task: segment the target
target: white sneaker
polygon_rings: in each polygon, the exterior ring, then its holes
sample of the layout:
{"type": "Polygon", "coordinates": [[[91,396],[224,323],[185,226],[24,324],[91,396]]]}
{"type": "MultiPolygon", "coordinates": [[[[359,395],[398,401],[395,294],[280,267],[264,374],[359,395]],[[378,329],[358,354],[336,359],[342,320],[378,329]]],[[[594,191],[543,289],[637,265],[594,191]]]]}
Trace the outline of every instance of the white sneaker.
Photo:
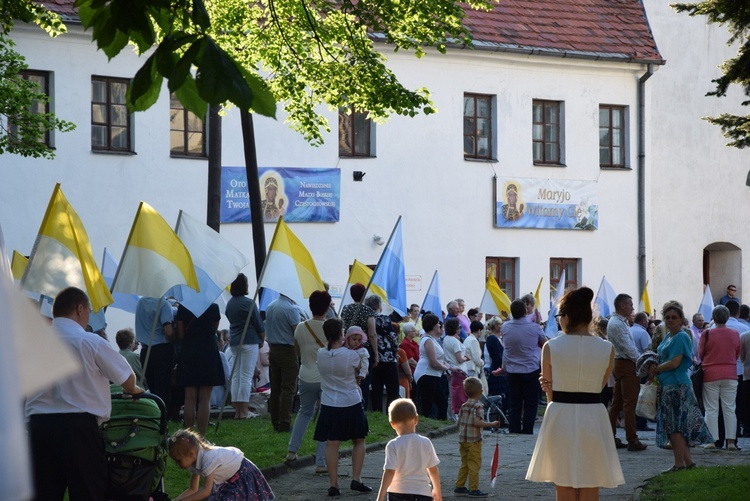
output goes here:
{"type": "Polygon", "coordinates": [[[738,449],[736,443],[732,442],[734,443],[728,443],[726,447],[728,449],[726,450],[730,450],[737,451],[738,449]]]}
{"type": "Polygon", "coordinates": [[[714,443],[709,443],[702,446],[704,447],[702,448],[707,449],[716,449],[716,447],[714,443]]]}

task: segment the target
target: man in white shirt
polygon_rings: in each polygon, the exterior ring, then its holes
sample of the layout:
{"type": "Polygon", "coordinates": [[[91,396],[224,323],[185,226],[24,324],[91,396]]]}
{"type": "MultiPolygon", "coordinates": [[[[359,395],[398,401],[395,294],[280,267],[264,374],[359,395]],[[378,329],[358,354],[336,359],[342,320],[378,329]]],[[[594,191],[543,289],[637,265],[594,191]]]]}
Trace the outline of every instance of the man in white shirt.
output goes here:
{"type": "Polygon", "coordinates": [[[644,312],[640,312],[635,315],[633,325],[629,328],[633,337],[634,344],[640,355],[650,348],[651,342],[652,341],[646,329],[648,325],[648,314],[644,312]]]}
{"type": "Polygon", "coordinates": [[[615,312],[611,317],[607,326],[607,339],[614,345],[615,355],[613,373],[615,380],[612,403],[609,412],[609,416],[617,448],[624,448],[635,452],[644,450],[648,447],[639,441],[637,433],[635,408],[640,389],[640,380],[636,373],[636,363],[639,355],[627,322],[627,318],[633,311],[633,302],[631,297],[625,294],[620,294],[614,299],[615,312]],[[626,434],[627,444],[623,443],[616,435],[616,422],[622,410],[626,434]]]}
{"type": "Polygon", "coordinates": [[[144,391],[136,385],[136,378],[129,364],[107,341],[95,334],[84,331],[91,312],[89,299],[82,290],[71,287],[59,292],[53,304],[53,326],[60,336],[80,358],[83,371],[29,398],[25,406],[25,413],[30,422],[28,426],[34,477],[35,501],[61,501],[67,487],[70,500],[100,501],[106,498],[107,481],[108,477],[104,444],[98,425],[109,418],[111,410],[110,381],[123,387],[124,391],[135,395],[144,391]]]}

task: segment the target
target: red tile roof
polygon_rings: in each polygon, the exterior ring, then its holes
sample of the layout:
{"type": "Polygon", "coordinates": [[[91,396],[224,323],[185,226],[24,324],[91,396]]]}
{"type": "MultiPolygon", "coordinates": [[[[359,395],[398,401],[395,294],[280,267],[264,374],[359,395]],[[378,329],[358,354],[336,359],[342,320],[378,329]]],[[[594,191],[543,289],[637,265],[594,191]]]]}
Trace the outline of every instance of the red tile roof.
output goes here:
{"type": "Polygon", "coordinates": [[[498,4],[489,12],[468,10],[464,25],[471,31],[476,49],[531,53],[538,53],[568,57],[663,63],[648,22],[642,0],[496,0],[498,4]]]}
{"type": "MultiPolygon", "coordinates": [[[[642,0],[495,0],[498,4],[490,12],[468,10],[464,24],[473,34],[475,49],[486,50],[544,54],[565,57],[663,63],[649,26],[642,0]]],[[[74,0],[40,0],[47,8],[62,15],[65,19],[75,18],[74,0]]]]}
{"type": "Polygon", "coordinates": [[[73,6],[75,0],[35,0],[35,2],[45,6],[49,10],[59,14],[65,21],[73,18],[77,19],[77,14],[76,10],[73,6]]]}

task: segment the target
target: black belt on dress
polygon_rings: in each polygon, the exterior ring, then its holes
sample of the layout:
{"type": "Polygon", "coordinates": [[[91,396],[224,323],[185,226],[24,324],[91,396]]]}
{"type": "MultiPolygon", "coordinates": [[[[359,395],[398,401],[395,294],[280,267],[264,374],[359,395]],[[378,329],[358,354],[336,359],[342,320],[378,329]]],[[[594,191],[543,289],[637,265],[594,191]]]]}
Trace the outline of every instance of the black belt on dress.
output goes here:
{"type": "Polygon", "coordinates": [[[559,391],[552,391],[552,401],[559,403],[582,404],[601,404],[601,397],[600,393],[569,392],[559,391]]]}

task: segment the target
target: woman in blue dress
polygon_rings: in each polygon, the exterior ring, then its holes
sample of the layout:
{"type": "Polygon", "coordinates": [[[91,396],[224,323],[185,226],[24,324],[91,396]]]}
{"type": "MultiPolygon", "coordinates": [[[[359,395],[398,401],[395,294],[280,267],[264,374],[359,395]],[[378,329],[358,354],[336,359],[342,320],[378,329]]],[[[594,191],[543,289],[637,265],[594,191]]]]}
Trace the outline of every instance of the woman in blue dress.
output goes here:
{"type": "Polygon", "coordinates": [[[656,443],[659,448],[667,448],[667,444],[671,443],[674,459],[674,465],[663,473],[693,468],[695,464],[692,458],[689,447],[690,443],[707,443],[713,441],[700,411],[688,373],[692,363],[692,337],[682,329],[684,314],[681,304],[674,300],[663,305],[662,314],[666,329],[665,336],[658,347],[659,363],[650,365],[649,371],[651,378],[656,377],[658,382],[658,393],[656,443]]]}

